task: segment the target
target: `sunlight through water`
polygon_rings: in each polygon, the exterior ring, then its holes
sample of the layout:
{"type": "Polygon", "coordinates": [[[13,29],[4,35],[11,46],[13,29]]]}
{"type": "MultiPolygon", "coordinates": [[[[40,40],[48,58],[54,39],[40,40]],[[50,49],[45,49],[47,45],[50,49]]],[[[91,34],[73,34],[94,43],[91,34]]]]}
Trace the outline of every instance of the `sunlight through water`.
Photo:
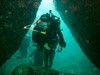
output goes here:
{"type": "Polygon", "coordinates": [[[67,44],[66,48],[63,49],[63,51],[58,53],[59,52],[56,52],[52,68],[58,70],[62,72],[76,74],[84,75],[85,74],[90,74],[94,73],[90,70],[94,68],[95,68],[95,67],[85,55],[82,51],[80,47],[72,35],[69,29],[62,19],[60,15],[56,9],[55,8],[54,3],[53,5],[53,0],[42,0],[41,4],[38,10],[36,16],[37,14],[35,21],[34,20],[33,24],[39,19],[41,15],[49,12],[49,10],[52,10],[52,13],[57,16],[60,17],[61,23],[60,27],[61,27],[64,38],[67,44]]]}

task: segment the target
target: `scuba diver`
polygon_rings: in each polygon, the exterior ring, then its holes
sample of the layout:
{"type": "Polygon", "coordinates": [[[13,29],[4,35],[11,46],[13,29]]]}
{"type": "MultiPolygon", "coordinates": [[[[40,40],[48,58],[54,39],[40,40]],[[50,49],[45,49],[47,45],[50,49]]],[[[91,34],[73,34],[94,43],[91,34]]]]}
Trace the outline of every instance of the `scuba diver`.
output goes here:
{"type": "Polygon", "coordinates": [[[32,39],[36,44],[37,42],[37,48],[39,51],[43,51],[44,53],[44,63],[45,67],[51,67],[53,62],[53,59],[55,54],[55,50],[59,42],[60,46],[58,49],[58,52],[62,51],[62,47],[63,49],[66,45],[66,42],[65,42],[62,34],[60,28],[60,18],[54,15],[53,14],[51,10],[49,10],[49,13],[43,14],[40,18],[36,23],[35,27],[33,28],[32,39]]]}

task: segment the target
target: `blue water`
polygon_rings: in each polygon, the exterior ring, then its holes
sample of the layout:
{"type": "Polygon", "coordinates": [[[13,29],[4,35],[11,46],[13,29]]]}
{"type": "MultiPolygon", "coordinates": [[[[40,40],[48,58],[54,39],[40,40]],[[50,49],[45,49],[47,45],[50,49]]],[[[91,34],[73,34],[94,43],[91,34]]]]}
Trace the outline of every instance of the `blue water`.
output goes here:
{"type": "MultiPolygon", "coordinates": [[[[78,44],[75,40],[71,33],[69,28],[67,26],[63,21],[57,10],[56,11],[55,7],[53,3],[53,0],[42,0],[42,2],[38,10],[36,19],[35,20],[33,23],[33,24],[28,32],[28,33],[31,39],[32,30],[30,30],[34,28],[33,27],[34,24],[41,15],[46,13],[50,11],[48,10],[52,10],[52,11],[56,16],[60,17],[61,23],[61,29],[63,29],[62,32],[65,40],[67,44],[66,48],[65,48],[60,52],[58,54],[57,50],[55,56],[54,61],[52,67],[52,69],[58,70],[58,71],[71,74],[84,75],[100,75],[100,70],[97,69],[87,57],[82,51],[82,50],[78,44]]],[[[31,40],[30,42],[30,47],[29,45],[28,50],[27,57],[22,58],[18,58],[18,56],[21,56],[20,52],[20,48],[15,52],[9,60],[6,60],[8,61],[4,63],[0,69],[0,75],[10,75],[10,74],[16,66],[22,63],[26,63],[33,64],[35,60],[37,60],[39,58],[40,60],[40,55],[39,57],[37,56],[41,54],[37,53],[38,54],[34,56],[33,55],[31,59],[29,58],[30,54],[34,55],[34,52],[38,52],[34,50],[36,50],[36,48],[37,47],[33,46],[33,42],[31,40]],[[35,58],[33,57],[37,57],[37,59],[33,59],[35,58]]],[[[42,54],[41,55],[42,57],[42,54]]]]}
{"type": "Polygon", "coordinates": [[[63,49],[63,51],[58,53],[57,51],[56,53],[53,64],[52,68],[58,70],[62,72],[73,73],[71,74],[75,73],[73,74],[87,75],[91,75],[95,74],[94,71],[94,69],[95,67],[85,55],[82,51],[80,47],[76,41],[75,40],[71,33],[69,28],[67,26],[63,21],[57,10],[56,11],[55,7],[53,3],[53,0],[42,0],[42,2],[38,10],[36,19],[34,20],[36,20],[43,14],[49,12],[49,10],[52,10],[53,14],[59,17],[60,17],[61,21],[61,29],[63,29],[62,32],[65,40],[67,44],[66,48],[63,49]]]}

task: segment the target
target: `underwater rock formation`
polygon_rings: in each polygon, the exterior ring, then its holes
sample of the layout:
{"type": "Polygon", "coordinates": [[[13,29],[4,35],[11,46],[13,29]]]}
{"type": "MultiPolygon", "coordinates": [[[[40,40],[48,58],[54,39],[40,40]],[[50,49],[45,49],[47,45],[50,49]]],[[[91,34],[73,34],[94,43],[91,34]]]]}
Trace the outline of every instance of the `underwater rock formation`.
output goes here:
{"type": "Polygon", "coordinates": [[[21,64],[17,66],[13,71],[11,75],[59,75],[59,72],[55,70],[45,68],[37,66],[30,66],[27,64],[21,64]]]}
{"type": "Polygon", "coordinates": [[[9,59],[12,54],[18,49],[21,44],[21,42],[27,31],[28,30],[24,30],[23,28],[25,25],[29,25],[32,24],[32,23],[34,20],[36,16],[36,13],[40,4],[41,0],[8,0],[10,1],[6,0],[0,0],[0,66],[8,59],[9,59]]]}
{"type": "MultiPolygon", "coordinates": [[[[69,28],[71,32],[75,38],[76,40],[79,44],[83,51],[87,56],[96,66],[100,68],[100,33],[100,1],[98,0],[63,0],[52,0],[55,2],[55,6],[59,12],[64,21],[69,28]]],[[[36,13],[40,4],[41,0],[6,0],[0,0],[0,66],[8,59],[9,59],[12,54],[18,49],[21,43],[21,42],[27,31],[22,28],[26,25],[30,25],[34,20],[36,16],[36,13]]]]}
{"type": "Polygon", "coordinates": [[[100,68],[100,57],[99,59],[100,55],[100,1],[98,0],[90,0],[92,1],[88,0],[54,0],[56,9],[58,10],[62,18],[70,30],[72,34],[76,40],[79,44],[83,51],[87,56],[94,64],[96,66],[100,68]]]}

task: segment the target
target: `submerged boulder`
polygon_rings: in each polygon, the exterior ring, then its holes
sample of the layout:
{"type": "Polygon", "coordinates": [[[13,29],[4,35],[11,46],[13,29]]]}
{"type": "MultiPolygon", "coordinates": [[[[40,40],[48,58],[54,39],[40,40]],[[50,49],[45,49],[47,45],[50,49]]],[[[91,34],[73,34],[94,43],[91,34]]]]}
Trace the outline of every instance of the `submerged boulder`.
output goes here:
{"type": "Polygon", "coordinates": [[[58,71],[47,68],[36,66],[31,66],[25,63],[23,64],[21,64],[16,67],[13,71],[11,75],[59,75],[59,72],[58,71]]]}

